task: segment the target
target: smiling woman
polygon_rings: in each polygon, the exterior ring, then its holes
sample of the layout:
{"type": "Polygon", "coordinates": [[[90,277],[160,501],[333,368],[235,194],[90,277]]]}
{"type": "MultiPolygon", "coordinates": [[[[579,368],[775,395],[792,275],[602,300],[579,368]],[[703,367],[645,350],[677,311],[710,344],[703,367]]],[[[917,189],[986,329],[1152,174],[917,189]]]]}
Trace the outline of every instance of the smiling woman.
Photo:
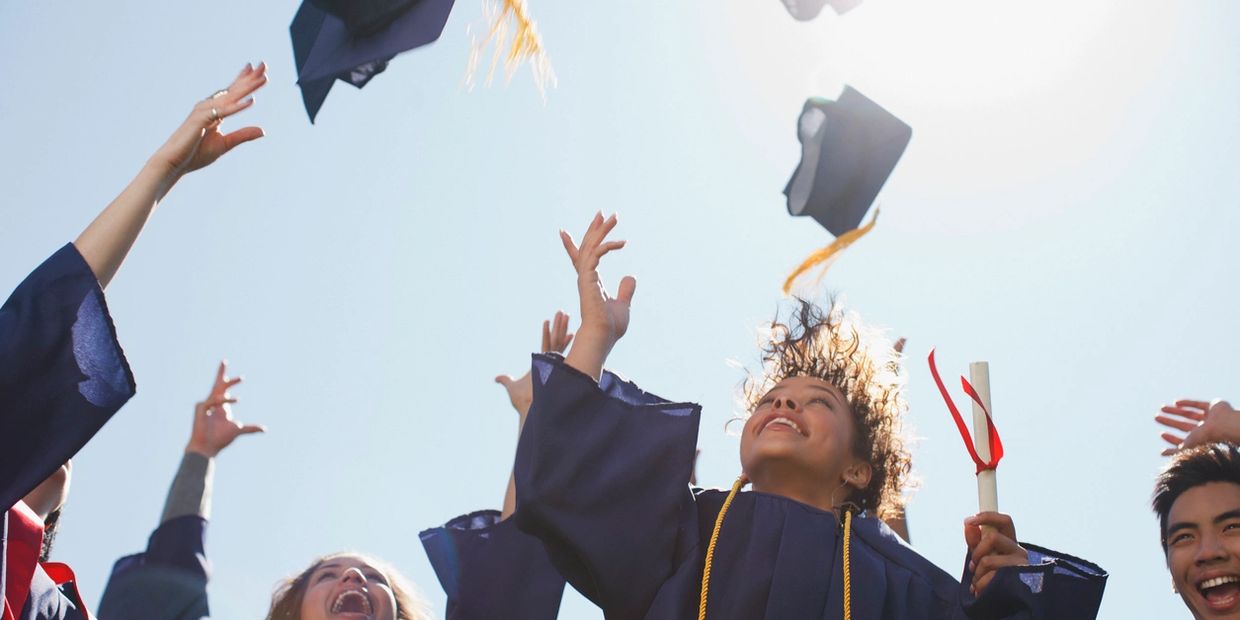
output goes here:
{"type": "Polygon", "coordinates": [[[287,580],[277,588],[266,620],[430,620],[424,601],[402,575],[382,561],[358,553],[338,553],[318,558],[299,574],[287,580]]]}

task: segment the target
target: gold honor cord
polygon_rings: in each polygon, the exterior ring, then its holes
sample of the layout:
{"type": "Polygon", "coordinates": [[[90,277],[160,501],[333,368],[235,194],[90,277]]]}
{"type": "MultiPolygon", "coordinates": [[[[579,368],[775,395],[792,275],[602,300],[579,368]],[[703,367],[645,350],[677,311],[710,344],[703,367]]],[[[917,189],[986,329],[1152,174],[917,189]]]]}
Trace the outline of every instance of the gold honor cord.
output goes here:
{"type": "Polygon", "coordinates": [[[843,620],[851,620],[851,590],[850,567],[850,553],[851,511],[845,509],[844,528],[843,557],[843,585],[844,589],[843,612],[843,620]]]}
{"type": "Polygon", "coordinates": [[[809,270],[821,264],[823,269],[819,276],[819,280],[825,275],[826,271],[842,251],[846,249],[853,243],[872,230],[876,223],[879,211],[877,207],[869,223],[861,227],[842,234],[826,247],[816,251],[804,260],[786,279],[782,290],[785,295],[789,294],[795,280],[809,270]]]}
{"type": "MultiPolygon", "coordinates": [[[[714,553],[723,521],[728,510],[733,500],[744,484],[744,478],[738,477],[723,504],[717,517],[708,546],[705,560],[700,595],[698,620],[706,620],[706,615],[709,584],[714,553]]],[[[844,620],[851,620],[850,536],[851,532],[851,511],[845,510],[844,527],[843,560],[844,604],[844,620]]]]}
{"type": "Polygon", "coordinates": [[[704,567],[701,588],[698,620],[705,620],[710,577],[714,551],[725,516],[733,500],[744,484],[744,477],[738,477],[723,504],[717,517],[712,533],[707,550],[704,567]]]}

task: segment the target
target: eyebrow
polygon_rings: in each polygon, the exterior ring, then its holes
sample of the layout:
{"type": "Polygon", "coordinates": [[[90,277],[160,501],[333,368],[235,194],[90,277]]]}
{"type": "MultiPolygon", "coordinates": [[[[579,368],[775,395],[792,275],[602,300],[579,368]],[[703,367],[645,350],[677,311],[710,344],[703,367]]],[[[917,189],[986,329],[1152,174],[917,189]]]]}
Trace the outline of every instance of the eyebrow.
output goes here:
{"type": "MultiPolygon", "coordinates": [[[[1219,514],[1212,519],[1212,523],[1217,524],[1230,519],[1240,518],[1240,508],[1236,508],[1219,514]]],[[[1166,535],[1169,537],[1174,533],[1180,530],[1189,529],[1197,529],[1197,525],[1189,522],[1177,522],[1168,526],[1166,535]]]]}

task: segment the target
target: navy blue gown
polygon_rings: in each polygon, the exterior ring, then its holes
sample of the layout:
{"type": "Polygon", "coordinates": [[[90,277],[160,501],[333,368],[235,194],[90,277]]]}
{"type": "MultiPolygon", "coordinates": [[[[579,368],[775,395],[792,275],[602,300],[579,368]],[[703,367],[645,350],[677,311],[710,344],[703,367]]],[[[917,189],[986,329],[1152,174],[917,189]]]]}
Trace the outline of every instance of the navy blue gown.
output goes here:
{"type": "MultiPolygon", "coordinates": [[[[9,509],[80,450],[125,402],[135,394],[136,386],[107,309],[105,297],[94,274],[73,244],[67,244],[31,273],[0,308],[0,506],[4,511],[4,532],[8,532],[9,509]]],[[[33,576],[20,618],[78,617],[80,602],[64,599],[70,585],[57,587],[41,567],[21,566],[13,569],[33,576]],[[46,604],[46,614],[35,609],[46,604]]],[[[0,565],[0,589],[7,581],[11,548],[6,543],[0,565]]],[[[6,600],[14,597],[25,583],[4,592],[6,600]]]]}
{"type": "MultiPolygon", "coordinates": [[[[700,414],[697,404],[669,402],[608,374],[598,383],[551,355],[533,356],[534,400],[518,446],[516,461],[517,509],[514,518],[519,528],[542,540],[554,564],[575,588],[601,608],[609,620],[696,619],[706,546],[726,492],[686,487],[693,464],[700,414]]],[[[1034,565],[1001,569],[979,599],[970,595],[968,588],[915,552],[878,519],[863,515],[853,521],[851,548],[852,618],[865,619],[1095,618],[1107,575],[1092,563],[1028,545],[1040,560],[1034,565]]],[[[726,516],[715,551],[707,617],[711,620],[798,620],[842,618],[843,607],[842,531],[834,514],[786,498],[757,492],[738,493],[726,516]]]]}
{"type": "Polygon", "coordinates": [[[209,616],[207,589],[210,571],[205,551],[206,518],[195,515],[186,515],[169,520],[159,526],[151,535],[145,552],[124,557],[116,562],[98,609],[98,616],[103,620],[123,619],[132,620],[198,620],[209,616]]]}
{"type": "Polygon", "coordinates": [[[541,542],[517,529],[512,519],[500,520],[500,511],[484,510],[457,517],[441,527],[420,532],[420,538],[447,598],[445,620],[486,620],[500,618],[511,620],[548,620],[558,616],[565,581],[552,564],[541,542]]]}

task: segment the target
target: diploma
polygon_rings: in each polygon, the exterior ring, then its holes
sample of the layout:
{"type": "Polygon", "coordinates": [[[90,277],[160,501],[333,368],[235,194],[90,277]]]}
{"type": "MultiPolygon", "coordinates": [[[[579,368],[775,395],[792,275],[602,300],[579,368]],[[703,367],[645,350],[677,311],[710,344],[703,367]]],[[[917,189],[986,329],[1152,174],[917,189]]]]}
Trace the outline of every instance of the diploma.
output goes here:
{"type": "MultiPolygon", "coordinates": [[[[987,411],[992,421],[994,413],[991,403],[988,362],[980,361],[969,364],[970,382],[980,402],[972,401],[973,421],[973,438],[977,455],[982,462],[991,462],[990,432],[987,411]]],[[[982,469],[977,474],[978,499],[979,511],[998,511],[996,468],[982,469]]]]}

